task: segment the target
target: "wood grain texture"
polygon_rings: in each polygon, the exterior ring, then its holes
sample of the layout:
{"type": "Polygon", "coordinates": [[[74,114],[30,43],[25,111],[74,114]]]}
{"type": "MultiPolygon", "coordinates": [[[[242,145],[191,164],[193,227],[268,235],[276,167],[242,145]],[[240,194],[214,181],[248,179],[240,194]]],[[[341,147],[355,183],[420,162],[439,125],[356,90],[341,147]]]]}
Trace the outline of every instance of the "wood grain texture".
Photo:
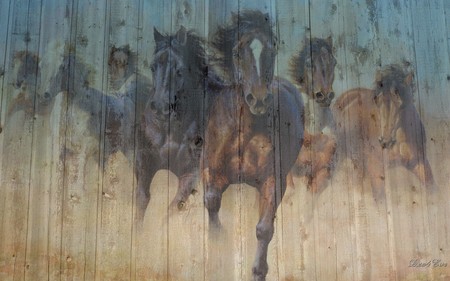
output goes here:
{"type": "MultiPolygon", "coordinates": [[[[156,1],[134,0],[100,1],[64,0],[6,0],[0,2],[0,125],[0,280],[251,280],[253,260],[257,244],[255,229],[258,218],[258,191],[245,183],[231,185],[223,195],[219,216],[223,226],[221,233],[211,233],[204,201],[204,187],[201,179],[182,210],[169,206],[176,193],[179,180],[168,168],[158,171],[151,184],[151,198],[146,212],[142,232],[134,226],[136,180],[135,176],[136,128],[140,115],[123,118],[119,126],[110,122],[114,113],[108,97],[119,97],[123,82],[116,82],[107,58],[112,47],[128,46],[138,59],[134,69],[135,77],[152,79],[150,68],[155,47],[153,27],[165,34],[174,34],[183,26],[205,39],[206,50],[214,53],[208,44],[217,28],[230,22],[231,14],[254,9],[270,14],[278,40],[275,75],[294,81],[289,75],[289,60],[315,37],[333,39],[333,52],[337,62],[333,87],[337,96],[355,87],[374,88],[376,71],[392,63],[410,62],[407,68],[415,74],[414,104],[425,127],[426,144],[417,133],[418,154],[429,159],[436,183],[436,193],[429,193],[426,186],[404,167],[389,167],[387,152],[382,153],[385,200],[374,200],[369,176],[363,172],[365,136],[347,133],[340,144],[334,170],[322,193],[311,193],[302,178],[294,177],[277,211],[274,236],[269,246],[267,280],[295,281],[300,280],[450,280],[450,234],[448,216],[450,209],[450,159],[447,152],[450,145],[450,2],[446,0],[421,1],[327,0],[323,1],[189,0],[156,1]],[[15,55],[22,51],[35,54],[41,59],[38,67],[29,71],[36,78],[24,88],[18,86],[18,61],[15,55]],[[48,108],[38,102],[49,88],[66,54],[76,59],[66,66],[68,71],[62,79],[66,88],[55,94],[53,105],[48,108]],[[89,87],[101,94],[88,102],[81,97],[89,87]],[[91,71],[86,80],[76,61],[91,71]],[[20,103],[20,110],[9,112],[14,103],[20,103]],[[426,266],[411,265],[413,261],[432,264],[426,266]],[[111,132],[118,136],[111,142],[111,132]]],[[[303,97],[313,122],[306,127],[313,133],[320,133],[325,121],[321,119],[320,108],[303,93],[303,97]]],[[[346,116],[345,123],[350,129],[359,123],[346,116]]],[[[195,112],[207,123],[208,112],[195,112]]],[[[273,163],[284,161],[277,154],[273,163]]],[[[167,134],[178,128],[169,126],[167,134]]],[[[122,112],[127,108],[123,105],[116,110],[122,112]]],[[[147,101],[140,99],[135,108],[147,101]]],[[[136,87],[131,96],[140,93],[136,87]]],[[[311,149],[313,159],[318,153],[311,149]]]]}

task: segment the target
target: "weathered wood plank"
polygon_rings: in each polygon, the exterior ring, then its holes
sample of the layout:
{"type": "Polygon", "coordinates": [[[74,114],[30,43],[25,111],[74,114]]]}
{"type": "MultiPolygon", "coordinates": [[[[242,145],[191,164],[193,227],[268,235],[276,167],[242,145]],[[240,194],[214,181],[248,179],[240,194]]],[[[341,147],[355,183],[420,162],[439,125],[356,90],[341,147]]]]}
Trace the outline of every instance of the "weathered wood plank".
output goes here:
{"type": "MultiPolygon", "coordinates": [[[[205,212],[205,225],[207,235],[206,246],[206,252],[207,258],[205,272],[205,280],[220,279],[224,280],[227,278],[238,280],[242,279],[243,271],[248,264],[244,264],[242,251],[241,239],[243,231],[241,223],[242,218],[241,216],[243,205],[241,200],[242,196],[241,192],[242,188],[247,188],[240,185],[232,185],[223,194],[221,207],[219,213],[219,217],[222,224],[221,234],[213,231],[212,228],[206,221],[208,221],[208,211],[205,212]]],[[[209,34],[208,40],[212,40],[219,26],[223,26],[230,23],[231,19],[231,12],[235,13],[239,11],[240,0],[233,0],[231,1],[209,1],[209,13],[207,22],[209,34]]]]}
{"type": "MultiPolygon", "coordinates": [[[[439,173],[443,167],[435,164],[444,163],[448,160],[442,154],[443,147],[448,146],[448,138],[442,135],[442,128],[448,127],[448,120],[450,116],[447,109],[450,104],[450,99],[448,93],[448,79],[450,55],[448,48],[445,23],[449,16],[444,14],[446,1],[432,1],[428,3],[415,1],[410,4],[412,24],[411,31],[413,42],[409,43],[413,46],[415,57],[417,94],[416,99],[416,105],[424,125],[426,133],[426,145],[420,142],[418,147],[422,147],[421,156],[429,159],[437,187],[436,194],[426,193],[427,187],[417,182],[417,198],[411,198],[417,203],[412,205],[421,211],[421,220],[423,224],[424,246],[427,252],[427,257],[416,245],[415,249],[419,249],[414,257],[425,261],[432,260],[448,260],[448,252],[444,250],[449,248],[448,229],[442,222],[447,220],[445,214],[449,212],[448,197],[449,199],[448,180],[440,178],[439,173]]],[[[443,278],[450,276],[450,268],[434,267],[428,269],[428,278],[443,278]]],[[[417,268],[407,268],[410,275],[418,274],[420,276],[421,270],[417,268]]],[[[415,228],[417,224],[416,219],[415,228]]]]}
{"type": "MultiPolygon", "coordinates": [[[[169,190],[169,178],[171,175],[165,170],[160,170],[154,177],[150,187],[151,198],[145,216],[143,230],[136,235],[136,280],[153,279],[170,280],[170,273],[168,269],[169,265],[167,211],[170,203],[169,190]]],[[[172,16],[172,5],[171,1],[144,1],[141,3],[142,33],[143,39],[138,48],[139,56],[144,59],[143,72],[151,76],[150,65],[153,59],[153,53],[155,48],[153,28],[157,28],[160,32],[165,33],[171,32],[172,16]]]]}
{"type": "MultiPolygon", "coordinates": [[[[304,182],[295,179],[294,186],[288,186],[277,216],[278,248],[278,260],[279,280],[315,280],[315,259],[314,242],[315,238],[314,229],[310,227],[313,221],[313,206],[314,202],[312,193],[307,190],[304,182]]],[[[277,59],[277,75],[293,82],[289,70],[290,61],[293,55],[298,53],[303,46],[306,33],[310,21],[309,14],[310,10],[308,1],[285,1],[276,3],[277,13],[276,27],[278,31],[278,37],[279,49],[277,59]]],[[[304,99],[304,103],[308,102],[304,99]]]]}
{"type": "MultiPolygon", "coordinates": [[[[205,280],[205,231],[205,210],[203,202],[203,188],[197,185],[202,181],[198,177],[195,190],[201,190],[201,191],[191,195],[182,207],[174,206],[170,206],[167,216],[168,232],[168,268],[171,280],[205,280]],[[188,241],[182,237],[191,237],[188,241]]],[[[177,0],[172,2],[171,27],[171,33],[175,34],[183,27],[193,32],[202,38],[207,37],[208,26],[207,1],[203,0],[177,0]]],[[[192,108],[186,110],[193,110],[190,114],[194,120],[204,120],[207,113],[205,106],[208,92],[201,90],[204,85],[199,85],[198,89],[193,89],[189,94],[191,99],[200,100],[204,100],[200,110],[192,108]]],[[[169,199],[171,201],[175,198],[178,188],[182,188],[180,184],[184,180],[180,177],[176,180],[171,176],[168,183],[169,199]]],[[[176,126],[169,126],[169,134],[176,134],[176,130],[187,130],[176,126]]],[[[172,166],[179,165],[179,163],[169,162],[169,170],[172,166]]],[[[188,157],[184,158],[179,161],[193,161],[188,157]]],[[[176,91],[176,83],[174,80],[172,90],[176,91]]],[[[188,69],[196,66],[183,65],[183,67],[188,69]]],[[[200,163],[192,163],[192,165],[197,165],[200,163]]],[[[182,95],[177,97],[183,99],[182,95]]]]}
{"type": "MultiPolygon", "coordinates": [[[[62,215],[61,211],[62,201],[62,163],[60,156],[63,151],[64,136],[62,128],[64,127],[64,110],[61,106],[61,98],[54,102],[57,110],[45,114],[35,114],[33,125],[33,134],[29,208],[27,253],[26,260],[30,266],[26,273],[26,280],[45,280],[58,278],[61,262],[59,249],[61,245],[61,231],[62,215]]],[[[52,47],[58,44],[63,45],[68,38],[70,18],[66,16],[68,2],[47,0],[42,2],[33,2],[32,10],[41,12],[33,15],[39,16],[42,20],[40,24],[39,45],[39,50],[37,54],[40,59],[38,74],[36,81],[36,94],[42,97],[47,84],[42,79],[47,77],[41,73],[51,72],[49,61],[56,64],[58,60],[52,53],[56,52],[52,47]]],[[[46,110],[36,101],[35,111],[40,112],[46,110]]]]}
{"type": "MultiPolygon", "coordinates": [[[[350,235],[345,241],[352,251],[351,260],[351,268],[349,274],[353,280],[371,280],[372,264],[370,253],[369,232],[369,215],[371,211],[368,204],[369,200],[373,200],[370,184],[365,180],[365,176],[362,171],[364,167],[362,153],[364,148],[363,135],[359,134],[349,136],[347,133],[345,139],[338,139],[338,165],[336,169],[339,185],[342,189],[341,193],[348,194],[348,200],[344,194],[338,195],[338,202],[343,204],[339,207],[349,210],[349,214],[341,214],[350,228],[346,230],[350,235]],[[347,161],[340,160],[347,159],[347,161]]],[[[357,1],[351,4],[345,1],[339,1],[337,5],[340,15],[340,32],[334,35],[337,51],[338,86],[343,92],[354,87],[362,87],[371,88],[378,55],[370,52],[370,37],[374,31],[371,22],[376,16],[372,6],[373,2],[357,1]]],[[[351,120],[347,117],[345,121],[347,129],[358,125],[358,120],[351,120]]],[[[338,242],[339,251],[345,251],[342,241],[338,242]]],[[[346,269],[345,265],[338,271],[346,269]]],[[[347,262],[351,258],[347,256],[347,262]]],[[[336,226],[340,223],[336,221],[336,226]]]]}
{"type": "Polygon", "coordinates": [[[30,11],[32,5],[27,1],[13,1],[10,10],[9,35],[6,58],[2,100],[4,122],[2,154],[2,172],[1,185],[4,190],[3,196],[4,204],[2,215],[1,254],[0,258],[4,267],[1,278],[5,280],[24,280],[26,273],[30,266],[26,260],[27,242],[27,236],[30,230],[27,223],[29,218],[30,172],[30,166],[32,154],[33,130],[33,121],[31,117],[34,109],[27,106],[28,112],[20,111],[8,114],[9,109],[20,96],[33,100],[36,90],[36,83],[32,76],[36,73],[31,61],[25,60],[24,67],[31,78],[20,84],[21,88],[17,87],[17,80],[23,79],[17,72],[22,62],[17,55],[21,51],[37,53],[39,42],[39,25],[40,17],[33,17],[30,11]]]}
{"type": "MultiPolygon", "coordinates": [[[[5,72],[8,52],[7,51],[8,45],[10,38],[10,22],[11,6],[11,1],[4,1],[0,3],[0,35],[3,39],[0,44],[0,115],[0,130],[3,130],[7,110],[4,102],[4,98],[8,93],[6,74],[5,72]]],[[[6,201],[8,192],[6,188],[0,188],[0,195],[1,201],[0,208],[1,220],[0,222],[3,228],[5,220],[5,215],[8,210],[6,208],[6,201]]],[[[7,259],[10,259],[6,255],[0,254],[0,262],[2,263],[0,276],[6,275],[4,271],[7,269],[7,259]]],[[[3,183],[4,172],[3,161],[0,161],[0,183],[3,183]]],[[[0,147],[2,154],[3,159],[4,134],[0,133],[0,147]]],[[[3,253],[4,246],[2,242],[0,242],[0,248],[3,253]]],[[[1,233],[2,241],[4,241],[3,236],[3,231],[1,233]]]]}
{"type": "Polygon", "coordinates": [[[61,268],[63,279],[67,280],[78,279],[93,279],[100,274],[96,266],[97,244],[101,219],[101,197],[107,195],[102,193],[101,187],[102,183],[100,153],[102,147],[99,142],[101,126],[102,100],[101,94],[104,79],[103,70],[105,64],[104,45],[105,35],[106,3],[96,2],[74,1],[71,17],[73,21],[70,32],[70,39],[66,46],[65,56],[73,56],[71,61],[64,61],[67,72],[62,78],[66,91],[68,103],[65,124],[65,151],[63,155],[64,161],[64,188],[63,207],[62,244],[61,255],[64,260],[61,268]],[[85,100],[89,94],[89,102],[85,100]]]}
{"type": "Polygon", "coordinates": [[[105,31],[107,35],[103,53],[105,60],[103,65],[105,77],[102,87],[104,94],[111,98],[105,100],[105,108],[102,120],[105,124],[101,134],[103,134],[103,155],[102,159],[104,167],[102,185],[101,217],[97,245],[96,267],[99,279],[111,279],[124,280],[129,279],[132,273],[131,263],[133,226],[133,208],[134,194],[133,190],[134,178],[133,168],[134,164],[134,155],[135,115],[129,113],[136,110],[133,101],[136,94],[136,89],[127,85],[133,81],[126,79],[136,73],[137,69],[132,70],[127,68],[138,67],[132,65],[132,56],[137,51],[138,28],[138,10],[139,0],[126,2],[122,1],[108,3],[105,31]],[[129,57],[112,58],[111,53],[113,48],[124,49],[123,55],[127,56],[127,46],[130,52],[129,57]]]}

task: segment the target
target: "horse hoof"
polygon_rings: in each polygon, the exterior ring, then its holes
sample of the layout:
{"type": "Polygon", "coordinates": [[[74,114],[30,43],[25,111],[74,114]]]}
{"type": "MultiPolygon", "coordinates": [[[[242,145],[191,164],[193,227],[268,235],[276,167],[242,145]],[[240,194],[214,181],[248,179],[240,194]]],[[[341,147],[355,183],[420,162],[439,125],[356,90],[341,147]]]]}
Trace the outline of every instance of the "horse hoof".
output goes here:
{"type": "Polygon", "coordinates": [[[260,273],[255,273],[255,268],[253,271],[253,281],[265,281],[266,279],[266,274],[260,273]]]}

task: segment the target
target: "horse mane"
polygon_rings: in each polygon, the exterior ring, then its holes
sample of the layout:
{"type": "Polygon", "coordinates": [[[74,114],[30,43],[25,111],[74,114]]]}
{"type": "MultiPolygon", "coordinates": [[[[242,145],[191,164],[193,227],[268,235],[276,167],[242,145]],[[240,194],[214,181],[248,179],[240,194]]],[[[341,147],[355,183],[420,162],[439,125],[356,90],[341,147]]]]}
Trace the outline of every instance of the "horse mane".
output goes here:
{"type": "Polygon", "coordinates": [[[385,67],[377,73],[377,77],[375,83],[375,87],[374,89],[376,93],[383,92],[386,90],[390,90],[393,86],[396,88],[401,99],[403,103],[412,103],[414,99],[411,89],[415,90],[414,89],[414,83],[415,82],[411,81],[409,87],[406,83],[407,78],[411,73],[407,68],[402,66],[399,64],[390,64],[385,67]]]}
{"type": "Polygon", "coordinates": [[[199,75],[204,75],[207,70],[207,57],[205,49],[205,41],[192,30],[188,30],[186,34],[186,42],[183,44],[176,44],[174,43],[177,38],[176,34],[172,34],[170,35],[164,34],[165,40],[161,43],[156,45],[154,52],[154,56],[161,51],[168,48],[172,48],[176,53],[180,54],[180,56],[183,60],[183,63],[187,66],[194,67],[189,69],[194,76],[199,75]]]}
{"type": "Polygon", "coordinates": [[[242,34],[255,32],[256,30],[265,34],[269,38],[276,42],[276,36],[273,30],[273,25],[268,14],[264,14],[260,11],[254,10],[245,10],[238,13],[232,13],[231,23],[224,26],[220,26],[214,35],[210,45],[217,51],[216,57],[214,57],[215,63],[226,72],[232,71],[233,67],[232,56],[233,58],[233,48],[238,42],[242,34]]]}
{"type": "Polygon", "coordinates": [[[333,53],[332,45],[326,39],[318,38],[313,38],[310,40],[305,39],[303,48],[298,52],[298,54],[293,56],[290,61],[290,73],[293,80],[300,85],[303,85],[305,81],[304,81],[306,61],[309,58],[313,57],[320,52],[321,49],[324,48],[331,54],[333,53]]]}

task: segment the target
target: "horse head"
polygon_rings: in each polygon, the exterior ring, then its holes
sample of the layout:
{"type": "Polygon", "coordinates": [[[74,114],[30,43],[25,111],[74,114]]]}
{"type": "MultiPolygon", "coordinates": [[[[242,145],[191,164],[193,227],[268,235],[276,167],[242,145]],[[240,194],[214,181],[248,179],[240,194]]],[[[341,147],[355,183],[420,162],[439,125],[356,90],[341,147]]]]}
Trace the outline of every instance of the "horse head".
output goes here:
{"type": "Polygon", "coordinates": [[[336,63],[336,60],[333,55],[332,37],[331,36],[326,39],[314,38],[310,40],[306,40],[303,48],[298,55],[294,57],[291,63],[291,74],[303,92],[307,94],[320,105],[327,108],[331,103],[335,95],[333,88],[334,76],[334,71],[336,63]]]}
{"type": "Polygon", "coordinates": [[[15,53],[14,58],[14,64],[13,73],[14,79],[11,84],[15,88],[11,102],[8,109],[8,115],[11,115],[16,112],[23,109],[29,113],[33,112],[33,98],[39,82],[40,78],[39,59],[37,55],[26,51],[20,51],[15,53]]]}
{"type": "Polygon", "coordinates": [[[276,38],[272,28],[272,24],[268,14],[264,14],[259,11],[242,11],[241,13],[232,15],[232,23],[218,29],[212,42],[212,46],[216,48],[219,54],[219,60],[225,73],[234,84],[240,87],[246,104],[248,105],[252,114],[257,115],[265,114],[273,104],[272,83],[274,75],[275,59],[277,51],[276,38]]]}
{"type": "Polygon", "coordinates": [[[203,86],[202,79],[203,72],[202,65],[204,64],[202,55],[196,53],[204,51],[198,38],[188,31],[183,26],[173,35],[163,35],[154,27],[154,38],[156,46],[154,55],[154,59],[151,64],[151,68],[155,90],[155,93],[149,102],[150,110],[159,116],[167,116],[176,110],[182,95],[190,90],[199,88],[203,86]],[[195,50],[196,48],[202,50],[195,50]]]}
{"type": "Polygon", "coordinates": [[[402,125],[402,114],[406,107],[414,102],[412,93],[414,88],[413,83],[414,76],[413,72],[405,73],[402,69],[395,65],[392,65],[387,67],[384,71],[378,71],[376,75],[376,86],[374,94],[374,100],[379,112],[381,126],[380,131],[380,135],[378,139],[380,144],[383,149],[390,149],[396,142],[396,135],[397,131],[402,125]]]}

